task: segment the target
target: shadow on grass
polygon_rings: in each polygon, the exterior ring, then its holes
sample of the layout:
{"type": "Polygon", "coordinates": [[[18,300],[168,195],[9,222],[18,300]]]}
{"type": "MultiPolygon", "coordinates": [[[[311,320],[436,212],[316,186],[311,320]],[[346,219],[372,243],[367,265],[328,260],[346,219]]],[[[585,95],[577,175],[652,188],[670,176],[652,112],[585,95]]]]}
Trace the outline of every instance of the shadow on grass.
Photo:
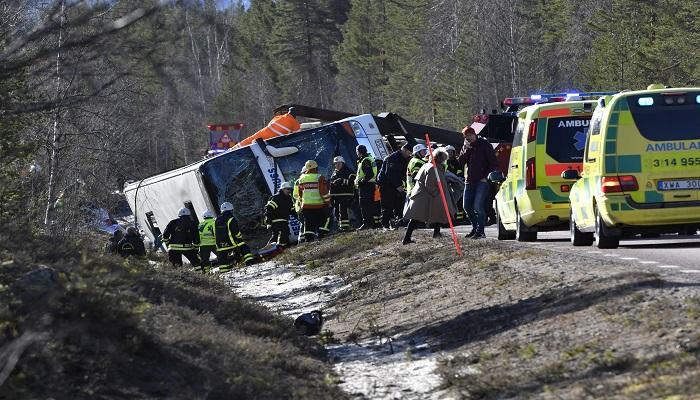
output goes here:
{"type": "Polygon", "coordinates": [[[436,339],[443,350],[451,350],[468,343],[485,340],[493,336],[525,324],[579,311],[601,302],[633,293],[637,291],[651,288],[664,289],[684,287],[700,287],[700,283],[665,282],[652,274],[623,274],[590,282],[586,286],[614,285],[595,289],[579,288],[555,289],[536,297],[519,301],[513,304],[503,304],[480,309],[467,311],[451,319],[416,330],[412,335],[436,339]],[[617,284],[613,283],[622,280],[628,280],[628,282],[617,284]]]}

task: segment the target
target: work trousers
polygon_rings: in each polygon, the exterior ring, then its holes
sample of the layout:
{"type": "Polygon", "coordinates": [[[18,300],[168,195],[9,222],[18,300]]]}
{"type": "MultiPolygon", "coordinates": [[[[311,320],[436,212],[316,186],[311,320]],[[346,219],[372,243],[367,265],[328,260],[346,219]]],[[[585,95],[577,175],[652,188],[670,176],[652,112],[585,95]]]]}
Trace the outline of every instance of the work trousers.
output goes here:
{"type": "Polygon", "coordinates": [[[206,269],[210,268],[212,264],[210,260],[210,257],[212,253],[216,254],[216,245],[206,245],[202,246],[200,245],[199,251],[199,255],[201,262],[202,267],[206,270],[206,269]]]}
{"type": "Polygon", "coordinates": [[[319,228],[325,223],[327,216],[327,212],[324,207],[317,209],[303,209],[302,212],[304,219],[304,227],[303,236],[307,242],[313,241],[315,238],[319,237],[319,228]]]}
{"type": "Polygon", "coordinates": [[[374,199],[375,189],[375,183],[363,183],[359,185],[359,200],[363,226],[366,229],[375,227],[374,217],[376,212],[376,207],[374,199]]]}
{"type": "Polygon", "coordinates": [[[465,186],[463,206],[471,222],[474,231],[481,234],[484,233],[484,229],[486,221],[486,216],[485,203],[488,196],[490,188],[488,182],[477,181],[479,182],[467,183],[465,186]]]}
{"type": "Polygon", "coordinates": [[[396,188],[385,185],[380,187],[381,195],[381,225],[386,228],[390,228],[390,222],[396,220],[401,219],[403,215],[403,208],[405,200],[405,193],[398,190],[396,188]]]}
{"type": "Polygon", "coordinates": [[[351,196],[337,196],[332,198],[333,215],[338,224],[338,228],[342,231],[349,230],[350,228],[350,222],[349,218],[348,207],[353,197],[351,196]]]}
{"type": "Polygon", "coordinates": [[[255,258],[247,244],[244,243],[233,249],[223,250],[217,250],[216,253],[220,272],[229,272],[237,262],[242,261],[247,265],[250,265],[254,263],[255,258]]]}
{"type": "Polygon", "coordinates": [[[191,249],[189,250],[168,250],[168,257],[173,266],[178,267],[182,267],[183,265],[182,256],[186,257],[188,261],[193,265],[191,266],[198,267],[200,264],[200,260],[198,256],[198,249],[191,249]]]}
{"type": "Polygon", "coordinates": [[[271,227],[272,233],[272,241],[276,242],[279,246],[288,246],[290,242],[289,240],[290,232],[289,225],[288,221],[278,221],[272,223],[271,227]]]}

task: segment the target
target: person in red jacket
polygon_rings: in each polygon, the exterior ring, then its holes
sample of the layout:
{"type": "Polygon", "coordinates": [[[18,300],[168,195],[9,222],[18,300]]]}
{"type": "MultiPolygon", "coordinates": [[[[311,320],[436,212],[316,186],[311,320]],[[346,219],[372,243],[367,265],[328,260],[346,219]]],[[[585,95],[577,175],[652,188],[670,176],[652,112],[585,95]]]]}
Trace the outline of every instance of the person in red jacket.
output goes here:
{"type": "Polygon", "coordinates": [[[486,221],[486,214],[485,201],[488,196],[490,188],[487,178],[489,173],[498,169],[498,164],[493,147],[486,139],[477,135],[473,128],[467,126],[462,131],[464,138],[464,143],[458,159],[460,165],[464,167],[465,179],[465,186],[463,200],[463,206],[472,224],[472,231],[466,236],[476,239],[485,238],[484,228],[486,221]]]}

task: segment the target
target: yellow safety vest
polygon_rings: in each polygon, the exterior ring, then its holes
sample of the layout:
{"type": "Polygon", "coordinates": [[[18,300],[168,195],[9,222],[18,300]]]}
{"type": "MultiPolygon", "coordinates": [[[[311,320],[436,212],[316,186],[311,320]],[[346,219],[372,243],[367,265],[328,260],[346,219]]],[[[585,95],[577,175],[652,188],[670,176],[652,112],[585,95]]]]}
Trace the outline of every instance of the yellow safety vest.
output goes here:
{"type": "Polygon", "coordinates": [[[376,163],[374,159],[371,155],[367,155],[365,158],[361,159],[358,163],[358,170],[356,175],[355,184],[356,188],[362,182],[364,182],[365,174],[363,168],[362,170],[362,165],[365,160],[369,160],[370,164],[371,164],[373,173],[373,177],[368,180],[368,182],[372,183],[376,182],[377,172],[377,168],[376,163]]]}
{"type": "MultiPolygon", "coordinates": [[[[319,184],[320,175],[316,173],[309,174],[302,174],[297,182],[297,187],[302,187],[303,191],[301,195],[301,208],[307,205],[322,205],[325,203],[323,198],[320,193],[319,184]]],[[[298,198],[298,191],[295,187],[295,191],[298,198]]]]}
{"type": "Polygon", "coordinates": [[[215,218],[207,218],[199,224],[200,246],[216,246],[216,240],[214,230],[215,218]]]}
{"type": "Polygon", "coordinates": [[[410,194],[412,189],[415,184],[413,177],[420,169],[426,162],[425,160],[417,157],[413,157],[409,162],[407,169],[407,174],[406,185],[407,193],[410,194]]]}

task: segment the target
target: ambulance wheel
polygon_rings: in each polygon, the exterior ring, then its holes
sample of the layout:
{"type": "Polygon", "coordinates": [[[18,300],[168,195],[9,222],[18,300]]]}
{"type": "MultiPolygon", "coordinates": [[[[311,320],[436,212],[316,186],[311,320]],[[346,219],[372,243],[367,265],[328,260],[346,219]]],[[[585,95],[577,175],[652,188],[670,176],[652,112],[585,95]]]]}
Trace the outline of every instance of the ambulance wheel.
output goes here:
{"type": "Polygon", "coordinates": [[[571,244],[574,246],[589,246],[593,244],[594,240],[594,234],[581,232],[577,227],[573,215],[573,211],[570,214],[570,234],[571,244]]]}
{"type": "Polygon", "coordinates": [[[516,205],[516,228],[515,239],[520,242],[531,242],[537,240],[537,232],[527,231],[527,227],[522,220],[519,210],[516,205]]]}
{"type": "Polygon", "coordinates": [[[610,233],[604,223],[597,208],[595,208],[595,227],[594,242],[596,247],[600,249],[614,249],[619,247],[620,236],[611,234],[610,233]]]}
{"type": "Polygon", "coordinates": [[[497,232],[497,240],[511,240],[515,239],[515,232],[506,230],[503,224],[499,213],[497,203],[495,208],[496,212],[497,232]]]}

